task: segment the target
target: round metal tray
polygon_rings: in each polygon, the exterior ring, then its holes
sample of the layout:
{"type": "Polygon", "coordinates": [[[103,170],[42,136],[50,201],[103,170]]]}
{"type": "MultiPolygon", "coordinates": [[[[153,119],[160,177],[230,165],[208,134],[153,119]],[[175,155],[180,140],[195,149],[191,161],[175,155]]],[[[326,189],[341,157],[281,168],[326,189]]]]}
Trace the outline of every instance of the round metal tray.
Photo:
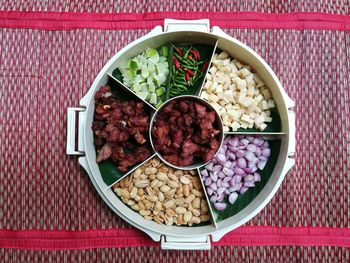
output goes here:
{"type": "MultiPolygon", "coordinates": [[[[218,27],[210,28],[208,20],[189,20],[185,21],[166,19],[164,23],[164,31],[160,25],[154,28],[151,32],[128,45],[121,50],[105,65],[96,78],[87,94],[80,100],[80,107],[68,108],[67,139],[67,155],[80,155],[79,162],[85,169],[99,194],[112,210],[129,223],[145,232],[155,241],[161,241],[162,248],[169,249],[210,249],[210,239],[215,242],[230,231],[244,224],[262,210],[274,195],[281,184],[286,174],[294,164],[295,140],[295,115],[293,111],[294,103],[287,95],[273,71],[261,57],[251,49],[239,41],[227,35],[218,27]],[[122,92],[133,93],[113,76],[113,70],[130,58],[137,55],[148,47],[157,48],[168,42],[182,42],[212,45],[214,49],[224,50],[234,57],[246,64],[251,66],[254,72],[258,74],[266,84],[275,102],[281,124],[280,130],[265,132],[228,132],[224,135],[245,134],[260,135],[270,140],[278,140],[278,155],[273,170],[269,172],[267,180],[258,194],[231,216],[218,220],[218,215],[211,208],[212,218],[212,224],[194,227],[184,227],[161,225],[145,219],[122,202],[114,193],[111,186],[135,170],[138,166],[124,174],[118,175],[117,179],[109,181],[104,179],[96,161],[93,133],[91,127],[94,115],[94,94],[100,87],[105,85],[110,81],[118,83],[122,92]]],[[[153,106],[146,102],[151,112],[156,110],[153,106]]]]}

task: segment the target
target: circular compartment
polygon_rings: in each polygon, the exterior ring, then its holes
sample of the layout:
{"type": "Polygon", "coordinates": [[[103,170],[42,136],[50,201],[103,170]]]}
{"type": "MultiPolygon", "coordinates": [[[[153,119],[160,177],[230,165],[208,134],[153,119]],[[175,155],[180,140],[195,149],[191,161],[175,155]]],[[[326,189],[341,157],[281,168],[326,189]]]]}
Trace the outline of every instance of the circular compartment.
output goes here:
{"type": "MultiPolygon", "coordinates": [[[[293,107],[293,102],[286,94],[276,76],[264,60],[251,49],[239,41],[227,35],[216,26],[209,34],[209,23],[199,31],[193,31],[192,25],[198,23],[193,21],[186,26],[186,22],[181,21],[181,29],[175,27],[173,32],[162,32],[161,27],[157,27],[147,35],[133,42],[121,50],[105,65],[96,78],[87,94],[79,103],[87,109],[79,109],[79,150],[85,151],[85,156],[78,159],[80,163],[88,173],[97,191],[112,210],[129,223],[145,232],[157,241],[162,240],[162,247],[166,248],[189,249],[206,249],[210,247],[210,240],[217,241],[228,232],[242,225],[257,214],[271,199],[281,184],[287,172],[294,164],[293,156],[295,149],[295,114],[289,109],[293,107]],[[212,45],[214,53],[216,48],[227,51],[231,56],[248,65],[257,73],[266,84],[274,100],[280,120],[280,127],[279,131],[264,132],[252,131],[226,132],[224,136],[239,134],[246,134],[261,135],[278,142],[271,151],[274,151],[274,162],[262,187],[252,198],[248,198],[236,213],[218,220],[216,212],[211,209],[212,219],[212,224],[195,227],[189,227],[167,226],[145,219],[139,214],[123,203],[112,190],[112,186],[140,167],[137,165],[118,177],[114,183],[106,182],[102,176],[102,172],[96,161],[96,152],[94,144],[94,136],[91,127],[93,122],[95,106],[94,101],[94,95],[101,87],[111,82],[117,85],[117,92],[127,93],[131,96],[137,96],[119,81],[114,73],[117,68],[149,47],[156,48],[171,42],[176,43],[194,43],[198,45],[212,45]],[[181,242],[185,242],[187,244],[182,247],[181,242]]],[[[157,108],[145,101],[151,112],[155,112],[157,108]]],[[[198,96],[201,88],[194,94],[198,96]]],[[[207,201],[209,200],[207,193],[205,192],[207,201]]],[[[74,150],[72,154],[78,154],[74,150]]],[[[155,156],[155,154],[144,162],[155,156]]],[[[168,24],[164,27],[168,29],[168,24]]]]}
{"type": "MultiPolygon", "coordinates": [[[[184,96],[179,96],[168,100],[156,111],[151,120],[150,128],[149,130],[150,142],[157,155],[163,162],[172,167],[176,169],[190,170],[202,167],[208,163],[214,158],[222,144],[223,140],[223,132],[222,123],[221,119],[218,114],[212,106],[206,101],[194,96],[186,95],[182,95],[184,96]],[[213,151],[212,157],[211,157],[206,161],[198,159],[193,161],[195,162],[191,164],[184,166],[179,166],[171,162],[164,157],[156,148],[153,141],[158,139],[154,138],[153,134],[155,126],[154,126],[160,113],[162,113],[170,103],[177,102],[181,101],[186,101],[196,102],[205,107],[205,110],[209,110],[215,114],[215,119],[213,127],[220,133],[214,135],[213,139],[214,138],[218,144],[213,151]]],[[[206,143],[207,147],[210,147],[209,143],[206,143]]],[[[185,114],[184,110],[181,114],[185,114]]],[[[180,147],[181,145],[177,146],[180,147]]]]}

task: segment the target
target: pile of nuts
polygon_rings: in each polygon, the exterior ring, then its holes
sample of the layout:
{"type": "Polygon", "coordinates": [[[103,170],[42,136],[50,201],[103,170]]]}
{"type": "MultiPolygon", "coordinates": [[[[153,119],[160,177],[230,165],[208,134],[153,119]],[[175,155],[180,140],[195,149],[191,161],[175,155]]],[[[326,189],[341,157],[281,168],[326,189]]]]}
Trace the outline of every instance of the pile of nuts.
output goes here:
{"type": "Polygon", "coordinates": [[[114,192],[120,197],[122,201],[148,220],[153,220],[159,224],[174,225],[190,225],[202,223],[210,220],[209,209],[202,187],[201,182],[196,170],[186,171],[173,169],[160,162],[159,158],[154,158],[137,169],[133,173],[114,185],[113,186],[114,192]]]}

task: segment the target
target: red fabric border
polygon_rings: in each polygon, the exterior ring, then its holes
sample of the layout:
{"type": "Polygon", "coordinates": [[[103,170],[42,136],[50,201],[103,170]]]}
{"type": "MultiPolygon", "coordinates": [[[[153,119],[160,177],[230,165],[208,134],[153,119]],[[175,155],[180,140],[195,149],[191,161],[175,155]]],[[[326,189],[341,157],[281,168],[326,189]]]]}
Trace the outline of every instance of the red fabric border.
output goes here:
{"type": "Polygon", "coordinates": [[[278,14],[274,13],[246,12],[160,12],[138,13],[113,13],[109,14],[93,13],[51,12],[13,11],[0,11],[0,27],[9,28],[25,28],[49,30],[69,30],[85,28],[113,30],[114,29],[150,29],[163,23],[164,18],[185,19],[192,19],[209,18],[212,25],[228,28],[274,29],[289,29],[304,30],[308,29],[319,30],[350,30],[350,15],[344,15],[310,12],[282,13],[278,14]]]}
{"type": "MultiPolygon", "coordinates": [[[[159,243],[153,241],[143,233],[136,229],[107,229],[78,231],[50,230],[0,230],[0,247],[5,248],[40,250],[71,250],[116,247],[159,246],[159,243]]],[[[312,246],[329,246],[350,247],[350,229],[318,227],[281,227],[259,226],[244,226],[229,233],[218,242],[213,242],[213,246],[260,246],[283,245],[312,246]]]]}

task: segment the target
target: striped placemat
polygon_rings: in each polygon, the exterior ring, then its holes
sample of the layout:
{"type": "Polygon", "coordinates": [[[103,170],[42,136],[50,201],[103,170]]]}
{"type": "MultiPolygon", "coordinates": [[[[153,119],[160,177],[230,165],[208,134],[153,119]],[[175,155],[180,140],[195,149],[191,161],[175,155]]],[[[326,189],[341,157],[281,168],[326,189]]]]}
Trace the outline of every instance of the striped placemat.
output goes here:
{"type": "Polygon", "coordinates": [[[350,63],[349,6],[335,1],[311,1],[279,3],[252,1],[236,4],[229,1],[207,1],[193,3],[153,2],[136,1],[131,4],[93,1],[83,5],[77,1],[65,1],[65,4],[10,1],[0,3],[0,151],[0,262],[44,261],[93,262],[113,260],[122,262],[143,261],[179,262],[196,261],[213,261],[304,262],[348,262],[350,258],[349,188],[350,176],[350,100],[350,63]],[[156,25],[162,25],[163,18],[205,18],[210,18],[212,25],[219,25],[227,33],[252,47],[271,65],[288,93],[296,102],[297,125],[297,142],[296,165],[287,176],[277,194],[264,210],[244,226],[228,234],[208,252],[191,251],[161,251],[157,243],[116,216],[99,197],[85,173],[74,158],[65,156],[66,128],[66,109],[70,106],[77,106],[81,97],[86,93],[98,72],[111,56],[127,44],[145,34],[156,25]]]}

